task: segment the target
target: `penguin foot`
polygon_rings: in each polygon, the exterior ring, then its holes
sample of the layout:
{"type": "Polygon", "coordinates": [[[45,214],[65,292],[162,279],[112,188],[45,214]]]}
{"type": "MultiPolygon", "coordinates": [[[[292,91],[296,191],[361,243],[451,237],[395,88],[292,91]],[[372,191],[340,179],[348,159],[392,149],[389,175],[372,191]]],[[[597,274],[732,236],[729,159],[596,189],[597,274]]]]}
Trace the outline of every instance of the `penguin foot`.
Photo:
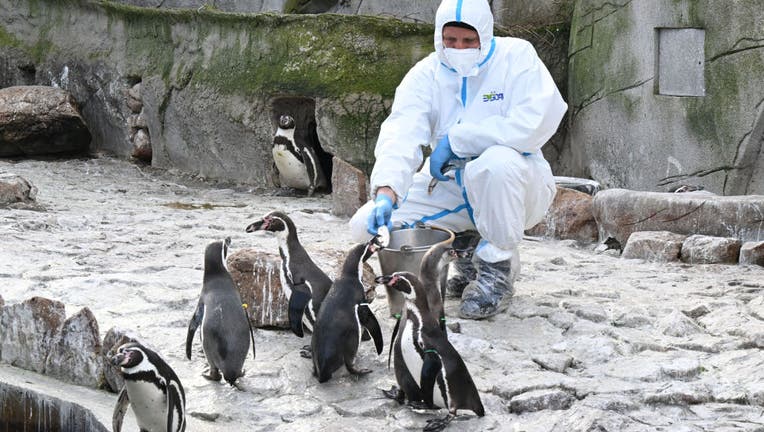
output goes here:
{"type": "Polygon", "coordinates": [[[437,407],[435,407],[428,404],[422,401],[408,401],[408,406],[414,410],[427,410],[440,409],[437,407]]]}
{"type": "Polygon", "coordinates": [[[205,378],[212,381],[219,381],[222,379],[222,375],[218,369],[216,368],[210,368],[207,373],[201,375],[205,378]]]}
{"type": "Polygon", "coordinates": [[[405,400],[405,393],[400,389],[394,385],[388,390],[381,390],[385,397],[392,399],[396,401],[400,404],[403,404],[405,400]]]}
{"type": "Polygon", "coordinates": [[[304,196],[306,192],[293,188],[280,188],[272,193],[272,196],[287,197],[295,197],[304,196]]]}
{"type": "Polygon", "coordinates": [[[427,421],[427,423],[423,429],[424,432],[437,432],[441,431],[446,428],[451,421],[454,417],[450,412],[447,416],[441,419],[431,419],[427,421]]]}
{"type": "Polygon", "coordinates": [[[368,374],[372,372],[372,370],[370,369],[357,369],[353,367],[348,366],[347,368],[348,370],[351,374],[359,376],[368,374]]]}
{"type": "Polygon", "coordinates": [[[312,359],[312,349],[310,345],[305,345],[300,349],[299,353],[301,357],[308,359],[312,359]]]}

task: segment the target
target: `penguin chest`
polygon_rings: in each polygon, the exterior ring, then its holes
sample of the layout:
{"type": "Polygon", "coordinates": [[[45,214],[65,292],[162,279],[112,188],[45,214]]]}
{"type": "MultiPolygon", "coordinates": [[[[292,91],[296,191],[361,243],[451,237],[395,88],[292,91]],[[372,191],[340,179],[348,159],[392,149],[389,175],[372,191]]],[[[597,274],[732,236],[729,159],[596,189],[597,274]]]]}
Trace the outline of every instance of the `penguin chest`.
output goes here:
{"type": "Polygon", "coordinates": [[[306,166],[303,161],[299,159],[283,145],[277,144],[273,146],[272,151],[274,162],[279,173],[279,178],[283,186],[299,189],[306,189],[310,187],[310,182],[306,166]]]}
{"type": "Polygon", "coordinates": [[[156,431],[165,431],[167,419],[167,406],[166,395],[153,383],[145,381],[126,381],[127,390],[131,406],[136,418],[136,421],[141,430],[156,431]]]}
{"type": "Polygon", "coordinates": [[[414,379],[419,387],[421,385],[421,372],[423,365],[422,357],[418,348],[418,338],[416,335],[418,326],[413,325],[414,323],[409,321],[399,336],[401,339],[400,343],[401,351],[405,366],[410,374],[414,379]]]}
{"type": "MultiPolygon", "coordinates": [[[[424,364],[423,360],[422,339],[420,323],[418,320],[418,315],[409,308],[409,314],[413,315],[411,320],[409,320],[400,335],[401,341],[401,352],[405,366],[417,384],[421,389],[421,375],[424,364]]],[[[437,378],[433,390],[433,405],[440,407],[447,407],[445,392],[447,393],[447,384],[444,379],[446,371],[442,370],[437,378]]],[[[429,391],[429,389],[422,389],[422,391],[429,391]]]]}

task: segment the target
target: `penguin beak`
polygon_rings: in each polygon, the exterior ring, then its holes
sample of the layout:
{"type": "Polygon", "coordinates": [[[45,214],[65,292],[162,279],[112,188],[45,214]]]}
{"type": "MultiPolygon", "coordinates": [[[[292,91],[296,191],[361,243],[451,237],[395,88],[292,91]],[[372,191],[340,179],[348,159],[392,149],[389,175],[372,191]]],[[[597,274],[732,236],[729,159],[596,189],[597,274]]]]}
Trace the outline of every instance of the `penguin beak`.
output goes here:
{"type": "Polygon", "coordinates": [[[375,253],[384,248],[379,241],[379,235],[376,235],[366,244],[366,248],[363,255],[362,260],[364,263],[375,253]]]}
{"type": "Polygon", "coordinates": [[[381,275],[383,276],[379,276],[374,279],[375,283],[385,285],[392,280],[392,276],[388,275],[381,275]]]}
{"type": "Polygon", "coordinates": [[[118,352],[118,353],[112,356],[110,361],[112,365],[117,366],[119,366],[124,362],[125,358],[125,354],[121,352],[118,352]]]}
{"type": "Polygon", "coordinates": [[[266,220],[262,219],[251,224],[246,227],[246,232],[251,233],[265,228],[262,226],[264,225],[266,220]]]}

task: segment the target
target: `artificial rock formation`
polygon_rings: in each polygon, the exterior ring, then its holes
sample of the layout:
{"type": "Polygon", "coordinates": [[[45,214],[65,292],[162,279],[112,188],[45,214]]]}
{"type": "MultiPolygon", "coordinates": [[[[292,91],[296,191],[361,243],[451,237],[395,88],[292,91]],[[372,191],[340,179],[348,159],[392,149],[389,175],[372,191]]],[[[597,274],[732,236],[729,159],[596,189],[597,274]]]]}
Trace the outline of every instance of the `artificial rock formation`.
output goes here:
{"type": "Polygon", "coordinates": [[[103,360],[97,322],[90,309],[84,308],[69,318],[65,318],[64,303],[41,297],[34,297],[19,304],[3,306],[0,312],[0,326],[3,330],[0,334],[0,361],[24,369],[51,376],[72,383],[92,387],[101,387],[103,383],[103,360]]]}
{"type": "Polygon", "coordinates": [[[598,230],[596,222],[592,214],[592,195],[566,188],[558,187],[554,200],[543,221],[525,232],[528,234],[560,239],[571,239],[586,243],[596,242],[598,238],[598,230]]]}
{"type": "MultiPolygon", "coordinates": [[[[253,325],[262,328],[274,327],[279,328],[289,328],[288,309],[288,302],[279,277],[279,269],[281,265],[281,259],[277,253],[261,251],[256,249],[245,248],[240,249],[229,255],[227,262],[229,270],[239,290],[243,304],[247,304],[248,314],[253,325]]],[[[328,251],[329,256],[313,257],[319,265],[333,280],[344,259],[344,253],[328,251]]],[[[374,281],[375,273],[367,262],[364,266],[363,280],[366,290],[366,296],[370,303],[374,298],[374,290],[376,286],[374,281]]]]}
{"type": "Polygon", "coordinates": [[[29,204],[34,202],[37,194],[37,188],[24,178],[11,173],[4,172],[0,174],[0,207],[10,205],[19,204],[29,204]]]}
{"type": "Polygon", "coordinates": [[[369,198],[369,182],[365,173],[336,157],[333,160],[332,180],[332,213],[338,216],[352,216],[369,198]]]}
{"type": "Polygon", "coordinates": [[[91,135],[81,116],[76,102],[70,93],[60,88],[41,86],[17,86],[0,89],[0,157],[10,157],[36,155],[65,154],[75,154],[87,152],[90,144],[91,135]]]}
{"type": "Polygon", "coordinates": [[[635,191],[622,189],[608,189],[595,195],[593,203],[593,213],[600,229],[600,238],[612,237],[622,244],[636,231],[668,231],[685,235],[699,234],[720,237],[736,238],[742,241],[757,241],[764,240],[764,228],[761,215],[764,214],[764,195],[738,196],[720,196],[690,193],[667,193],[635,191]]]}
{"type": "Polygon", "coordinates": [[[761,102],[764,97],[764,51],[760,48],[764,35],[764,21],[760,0],[724,2],[681,0],[667,2],[655,0],[631,1],[583,0],[575,2],[570,32],[568,80],[569,84],[570,154],[566,161],[572,165],[563,172],[598,179],[605,187],[655,191],[667,191],[684,184],[704,186],[706,190],[725,195],[764,194],[764,113],[761,102]]]}

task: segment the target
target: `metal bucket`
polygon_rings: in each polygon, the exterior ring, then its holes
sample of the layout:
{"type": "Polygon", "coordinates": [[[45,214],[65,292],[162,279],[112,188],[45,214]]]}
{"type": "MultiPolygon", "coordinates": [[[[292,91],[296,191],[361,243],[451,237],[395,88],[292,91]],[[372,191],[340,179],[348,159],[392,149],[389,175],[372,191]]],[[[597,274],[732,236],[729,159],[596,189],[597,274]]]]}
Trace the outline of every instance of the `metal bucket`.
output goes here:
{"type": "MultiPolygon", "coordinates": [[[[454,239],[454,233],[446,229],[433,227],[398,229],[390,232],[390,239],[388,245],[377,253],[382,274],[388,275],[398,271],[409,271],[419,276],[420,264],[427,251],[434,245],[441,242],[454,239]]],[[[400,314],[405,300],[402,293],[396,290],[387,288],[387,296],[391,315],[400,314]]]]}

